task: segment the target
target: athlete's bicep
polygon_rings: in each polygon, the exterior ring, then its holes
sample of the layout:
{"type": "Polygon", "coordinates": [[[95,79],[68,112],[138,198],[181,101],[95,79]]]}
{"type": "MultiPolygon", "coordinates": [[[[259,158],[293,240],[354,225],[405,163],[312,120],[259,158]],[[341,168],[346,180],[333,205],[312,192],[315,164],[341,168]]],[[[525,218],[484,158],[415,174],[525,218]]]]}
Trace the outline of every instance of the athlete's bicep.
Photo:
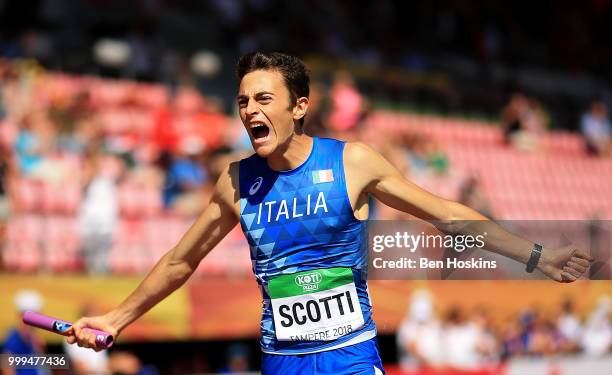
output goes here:
{"type": "Polygon", "coordinates": [[[238,185],[237,164],[233,163],[223,171],[216,185],[213,195],[209,204],[180,240],[173,250],[173,260],[178,261],[185,261],[195,268],[200,261],[204,257],[235,227],[238,222],[238,185]]]}
{"type": "Polygon", "coordinates": [[[437,196],[417,186],[406,178],[388,161],[379,153],[360,143],[353,143],[350,147],[351,154],[350,159],[354,166],[353,170],[359,176],[358,181],[364,192],[369,193],[383,203],[398,210],[409,213],[426,220],[445,220],[451,218],[452,207],[455,203],[437,196]]]}

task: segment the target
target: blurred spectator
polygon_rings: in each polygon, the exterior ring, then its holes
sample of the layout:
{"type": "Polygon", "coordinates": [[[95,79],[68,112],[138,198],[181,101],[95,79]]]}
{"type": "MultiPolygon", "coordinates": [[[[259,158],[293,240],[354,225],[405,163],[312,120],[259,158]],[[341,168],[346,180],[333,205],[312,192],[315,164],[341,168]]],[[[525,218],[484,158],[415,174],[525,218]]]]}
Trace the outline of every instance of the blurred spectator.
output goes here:
{"type": "Polygon", "coordinates": [[[449,310],[443,326],[442,339],[442,349],[444,353],[444,363],[452,369],[467,370],[477,370],[482,365],[480,355],[480,348],[482,337],[482,333],[479,326],[466,319],[462,310],[458,307],[454,307],[449,310]]]}
{"type": "Polygon", "coordinates": [[[601,101],[594,101],[591,105],[589,111],[582,115],[580,127],[586,146],[587,152],[598,155],[607,156],[612,154],[612,126],[609,119],[606,105],[601,101]]]}
{"type": "Polygon", "coordinates": [[[157,153],[168,152],[175,152],[179,147],[183,147],[184,138],[194,137],[208,153],[220,148],[223,144],[223,134],[229,124],[229,120],[223,113],[222,102],[216,97],[203,98],[195,89],[182,87],[168,97],[166,104],[156,109],[153,115],[153,129],[151,133],[151,139],[156,148],[157,153]]]}
{"type": "MultiPolygon", "coordinates": [[[[369,144],[377,149],[402,174],[419,186],[425,186],[431,189],[431,186],[440,182],[448,186],[450,166],[449,159],[445,152],[436,141],[417,132],[411,131],[402,131],[398,133],[374,132],[365,127],[359,131],[360,139],[367,139],[369,144]]],[[[379,217],[388,220],[398,220],[415,219],[412,215],[394,209],[374,200],[374,206],[379,217]]]]}
{"type": "Polygon", "coordinates": [[[33,122],[36,121],[34,115],[25,117],[21,123],[15,146],[16,155],[20,171],[25,176],[32,174],[42,161],[44,151],[41,137],[36,130],[35,125],[33,122]]]}
{"type": "Polygon", "coordinates": [[[147,26],[143,23],[134,27],[127,36],[127,42],[130,48],[130,58],[127,68],[129,76],[139,80],[151,81],[153,79],[155,66],[154,61],[154,53],[155,49],[154,40],[151,34],[151,30],[148,30],[147,26]]]}
{"type": "Polygon", "coordinates": [[[532,329],[529,340],[527,350],[528,354],[536,356],[548,356],[553,355],[559,352],[563,339],[561,334],[557,331],[554,323],[548,320],[537,320],[532,329]]]}
{"type": "Polygon", "coordinates": [[[521,345],[522,353],[526,354],[530,354],[531,341],[532,341],[534,333],[535,333],[538,321],[538,314],[537,310],[529,308],[525,310],[519,315],[518,319],[520,327],[520,341],[521,345]]]}
{"type": "Polygon", "coordinates": [[[508,103],[502,110],[501,116],[502,118],[502,126],[507,144],[511,142],[511,137],[522,130],[524,119],[529,116],[529,103],[527,98],[521,93],[514,93],[511,97],[508,103]]]}
{"type": "Polygon", "coordinates": [[[507,323],[504,329],[502,339],[502,354],[501,356],[502,360],[506,360],[511,357],[521,355],[524,353],[523,344],[521,334],[522,332],[520,323],[517,321],[511,321],[507,323]]]}
{"type": "MultiPolygon", "coordinates": [[[[400,137],[389,134],[382,134],[372,134],[368,137],[370,146],[376,149],[404,176],[408,178],[413,178],[410,162],[410,158],[411,154],[404,143],[404,137],[400,137]]],[[[370,205],[370,217],[375,217],[376,219],[389,220],[415,220],[414,216],[381,203],[373,199],[370,205]]]]}
{"type": "MultiPolygon", "coordinates": [[[[70,362],[70,366],[72,374],[77,375],[109,375],[110,371],[109,367],[108,350],[97,352],[88,348],[80,347],[76,344],[69,345],[64,339],[63,344],[63,348],[70,362]]],[[[90,306],[85,306],[78,315],[81,316],[96,316],[96,311],[90,306]]]]}
{"type": "Polygon", "coordinates": [[[163,194],[165,207],[170,208],[177,212],[188,215],[194,214],[200,212],[203,206],[205,199],[203,195],[205,185],[208,179],[208,174],[200,162],[205,148],[197,138],[190,137],[183,139],[178,151],[172,156],[168,166],[163,194]]]}
{"type": "Polygon", "coordinates": [[[326,118],[329,108],[329,99],[326,94],[327,91],[320,82],[313,82],[310,86],[309,104],[307,116],[305,117],[304,128],[305,133],[311,136],[325,137],[328,133],[328,125],[326,122],[326,118]]]}
{"type": "Polygon", "coordinates": [[[212,97],[206,97],[199,111],[193,114],[193,120],[196,125],[195,133],[200,139],[208,153],[218,149],[222,146],[223,136],[224,129],[228,126],[229,120],[222,112],[222,103],[218,98],[212,97]]]}
{"type": "MultiPolygon", "coordinates": [[[[43,300],[41,296],[38,292],[31,290],[19,290],[14,297],[14,304],[18,314],[17,319],[18,322],[17,326],[9,331],[3,345],[3,349],[4,353],[20,355],[29,355],[44,354],[45,350],[44,342],[36,336],[34,328],[23,323],[21,315],[26,311],[41,311],[43,304],[43,300]]],[[[10,375],[41,375],[48,374],[48,370],[38,369],[18,369],[2,368],[3,374],[10,375]]]]}
{"type": "Polygon", "coordinates": [[[582,332],[582,326],[579,318],[574,311],[574,305],[572,300],[569,299],[563,302],[560,315],[557,320],[557,329],[562,337],[562,350],[567,353],[573,353],[579,350],[579,346],[578,346],[582,332]]]}
{"type": "MultiPolygon", "coordinates": [[[[49,116],[56,126],[58,133],[56,146],[60,150],[79,154],[83,153],[86,146],[81,138],[77,135],[77,131],[83,132],[83,121],[90,117],[92,110],[88,91],[80,91],[65,100],[58,100],[52,104],[49,110],[49,116]]],[[[90,122],[86,122],[87,125],[95,125],[95,123],[90,122]]]]}
{"type": "Polygon", "coordinates": [[[3,75],[4,75],[3,62],[0,61],[0,121],[1,121],[7,116],[6,109],[4,98],[3,81],[4,78],[3,75]]]}
{"type": "MultiPolygon", "coordinates": [[[[13,168],[11,168],[12,156],[8,149],[0,139],[0,258],[2,258],[2,250],[4,246],[6,234],[6,224],[11,212],[11,206],[8,189],[10,177],[13,172],[13,168]]],[[[0,271],[3,267],[2,262],[0,259],[0,271]]]]}
{"type": "Polygon", "coordinates": [[[540,313],[537,309],[527,309],[519,316],[519,320],[521,327],[521,333],[520,337],[522,349],[522,354],[534,356],[542,356],[554,354],[558,351],[562,341],[562,337],[555,327],[555,324],[550,321],[543,319],[540,313]]]}
{"type": "Polygon", "coordinates": [[[409,163],[409,168],[414,177],[417,175],[422,175],[432,173],[442,175],[446,174],[449,169],[449,161],[444,151],[435,140],[426,137],[420,134],[406,132],[401,135],[400,141],[400,145],[405,149],[406,157],[409,163]]]}
{"type": "Polygon", "coordinates": [[[113,375],[158,375],[158,370],[148,364],[144,366],[139,358],[131,352],[123,351],[113,351],[109,357],[109,366],[113,375]]]}
{"type": "Polygon", "coordinates": [[[87,270],[92,273],[105,273],[108,268],[107,256],[112,244],[113,234],[118,221],[118,211],[117,180],[122,173],[123,166],[120,160],[112,156],[104,156],[98,150],[93,150],[87,157],[85,168],[85,179],[86,183],[84,200],[83,198],[79,212],[79,221],[83,253],[87,270]]]}
{"type": "Polygon", "coordinates": [[[172,109],[169,103],[172,95],[168,94],[167,103],[153,111],[153,128],[151,133],[152,141],[160,154],[164,152],[172,152],[177,147],[178,139],[177,131],[172,120],[172,109]]]}
{"type": "Polygon", "coordinates": [[[236,374],[247,373],[250,369],[250,357],[249,350],[247,346],[243,344],[233,344],[229,346],[226,352],[227,360],[227,364],[220,369],[219,369],[218,373],[225,374],[236,374]]]}
{"type": "Polygon", "coordinates": [[[11,164],[12,156],[6,146],[0,141],[0,228],[8,217],[10,212],[10,205],[8,195],[8,189],[10,176],[12,172],[11,164]]]}
{"type": "Polygon", "coordinates": [[[356,87],[353,77],[347,71],[337,71],[334,76],[334,81],[330,89],[331,107],[329,117],[329,125],[332,130],[338,132],[346,131],[352,129],[357,126],[362,119],[365,113],[365,100],[356,87]]]}
{"type": "Polygon", "coordinates": [[[469,207],[490,218],[493,218],[491,207],[489,201],[483,193],[480,181],[476,176],[469,176],[463,183],[460,188],[458,200],[461,203],[469,207]]]}
{"type": "Polygon", "coordinates": [[[504,137],[507,144],[511,144],[518,149],[522,150],[531,151],[536,150],[539,146],[539,137],[545,131],[547,124],[546,117],[539,101],[534,99],[530,99],[521,93],[514,93],[511,97],[509,102],[502,111],[501,118],[504,137]]]}
{"type": "Polygon", "coordinates": [[[478,332],[477,350],[479,354],[479,359],[482,364],[489,363],[495,363],[499,361],[500,349],[498,343],[498,339],[492,326],[491,317],[487,309],[483,307],[479,307],[475,312],[471,322],[476,328],[478,332]]]}
{"type": "Polygon", "coordinates": [[[609,353],[612,348],[612,321],[610,315],[612,312],[612,304],[610,296],[602,296],[598,301],[597,305],[589,317],[584,327],[581,343],[584,350],[584,354],[589,357],[601,357],[609,353]]]}
{"type": "Polygon", "coordinates": [[[104,135],[101,122],[93,116],[88,116],[80,119],[77,122],[73,133],[68,134],[63,145],[59,146],[62,148],[81,157],[85,155],[88,149],[99,147],[104,143],[104,135]]]}
{"type": "Polygon", "coordinates": [[[399,360],[401,368],[405,370],[421,370],[434,369],[442,365],[443,361],[442,345],[443,335],[441,325],[435,315],[434,307],[430,292],[423,290],[416,290],[413,295],[406,315],[398,330],[397,338],[397,342],[399,353],[399,360]]]}
{"type": "Polygon", "coordinates": [[[405,177],[410,178],[413,172],[411,163],[412,153],[409,143],[410,136],[406,134],[399,136],[392,134],[372,134],[368,138],[370,141],[369,145],[377,150],[405,177]]]}

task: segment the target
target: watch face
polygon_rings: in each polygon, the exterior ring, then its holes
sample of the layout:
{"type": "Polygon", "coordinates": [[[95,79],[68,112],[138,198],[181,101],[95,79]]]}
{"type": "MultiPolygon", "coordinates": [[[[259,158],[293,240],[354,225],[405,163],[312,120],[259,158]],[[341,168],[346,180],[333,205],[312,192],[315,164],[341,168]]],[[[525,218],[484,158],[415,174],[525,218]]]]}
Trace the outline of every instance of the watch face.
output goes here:
{"type": "Polygon", "coordinates": [[[531,273],[536,267],[539,261],[542,249],[542,246],[538,244],[534,244],[534,247],[531,253],[530,258],[527,263],[526,266],[526,272],[531,273]]]}

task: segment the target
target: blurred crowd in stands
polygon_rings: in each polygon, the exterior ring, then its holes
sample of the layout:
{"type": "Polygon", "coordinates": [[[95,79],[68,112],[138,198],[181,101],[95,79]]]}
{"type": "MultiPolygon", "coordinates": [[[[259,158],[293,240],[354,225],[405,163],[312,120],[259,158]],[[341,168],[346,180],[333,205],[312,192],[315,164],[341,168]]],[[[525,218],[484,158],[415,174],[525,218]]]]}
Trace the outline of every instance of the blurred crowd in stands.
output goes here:
{"type": "MultiPolygon", "coordinates": [[[[113,267],[109,255],[130,251],[137,258],[134,246],[154,248],[153,255],[143,255],[147,260],[134,267],[122,267],[128,272],[145,272],[155,259],[176,242],[182,231],[207,203],[218,174],[229,161],[236,160],[251,152],[250,142],[237,116],[225,115],[218,97],[202,95],[194,86],[182,85],[173,88],[165,85],[49,72],[32,60],[1,60],[0,65],[0,224],[0,244],[9,236],[11,246],[5,249],[3,259],[8,269],[25,271],[46,268],[57,271],[85,269],[96,274],[123,268],[113,267]],[[179,218],[178,230],[170,230],[164,217],[179,218]],[[11,215],[14,229],[8,234],[5,225],[11,215]],[[37,249],[42,248],[47,260],[41,260],[37,249]],[[173,238],[160,240],[161,232],[173,238]],[[140,234],[149,230],[151,235],[140,234]]],[[[384,154],[405,175],[423,187],[448,198],[458,200],[491,217],[515,218],[505,213],[517,202],[510,201],[507,208],[495,209],[482,184],[498,180],[501,169],[487,170],[486,160],[474,160],[488,176],[472,171],[466,174],[452,164],[449,155],[490,150],[492,157],[503,151],[503,139],[497,144],[495,128],[448,123],[436,130],[443,121],[435,118],[415,124],[374,110],[349,72],[338,70],[328,83],[317,81],[312,84],[310,109],[304,126],[307,134],[335,137],[346,140],[365,140],[384,154]],[[462,144],[452,137],[452,129],[457,129],[462,144]]],[[[534,153],[551,152],[556,156],[573,147],[574,162],[589,163],[586,151],[606,157],[610,154],[610,124],[604,102],[595,101],[583,116],[581,126],[586,146],[579,150],[567,138],[548,135],[546,113],[536,99],[515,93],[501,113],[502,138],[516,150],[534,153]]],[[[389,219],[405,218],[409,216],[381,205],[375,208],[373,217],[389,219]]],[[[599,193],[606,183],[604,175],[594,174],[587,183],[599,193]]],[[[579,208],[588,215],[596,204],[584,201],[579,208]]],[[[571,219],[565,210],[553,217],[571,219]]],[[[596,164],[592,167],[608,168],[610,163],[596,164]]],[[[558,194],[572,194],[564,188],[558,194]]],[[[507,166],[517,168],[516,160],[507,166]]],[[[599,200],[597,207],[608,207],[599,200]]],[[[559,168],[569,164],[560,161],[559,168]]]]}
{"type": "MultiPolygon", "coordinates": [[[[101,79],[93,77],[48,73],[32,60],[0,60],[0,145],[1,155],[0,202],[1,222],[5,223],[10,215],[14,219],[32,214],[49,216],[57,225],[63,247],[75,242],[83,245],[78,249],[88,270],[95,273],[107,272],[108,266],[108,253],[113,243],[120,219],[132,220],[161,215],[172,215],[190,220],[199,213],[207,202],[218,175],[228,162],[239,159],[251,152],[250,141],[239,120],[224,113],[217,98],[202,95],[194,87],[180,86],[172,89],[163,85],[101,79]],[[77,218],[79,238],[66,238],[70,222],[61,223],[58,218],[77,218]]],[[[339,72],[328,92],[315,84],[311,109],[306,126],[310,134],[325,135],[337,132],[346,136],[359,127],[367,113],[367,103],[348,74],[339,72]]]]}
{"type": "MultiPolygon", "coordinates": [[[[549,129],[550,120],[541,103],[535,98],[530,98],[521,93],[514,93],[501,113],[501,123],[504,133],[506,143],[514,145],[517,149],[536,150],[541,146],[537,140],[549,129]]],[[[612,125],[608,116],[608,110],[604,100],[596,99],[591,102],[580,117],[579,129],[584,141],[586,151],[591,154],[607,157],[611,155],[612,149],[612,125]]]]}
{"type": "Polygon", "coordinates": [[[591,312],[582,320],[575,310],[573,301],[567,299],[556,312],[549,305],[545,309],[529,308],[514,317],[493,319],[489,311],[483,307],[470,312],[458,306],[447,308],[443,317],[437,312],[435,297],[425,290],[416,290],[413,295],[405,318],[397,334],[397,342],[399,354],[399,363],[404,370],[435,369],[475,370],[487,368],[492,369],[510,358],[520,356],[536,358],[560,355],[581,355],[591,358],[597,358],[609,355],[612,349],[612,301],[609,296],[601,297],[591,312]]]}
{"type": "Polygon", "coordinates": [[[227,143],[222,138],[231,120],[217,109],[214,98],[206,99],[193,89],[182,87],[173,92],[160,85],[141,85],[130,82],[109,82],[102,80],[46,74],[35,64],[9,62],[2,60],[0,64],[2,123],[0,127],[2,151],[2,217],[6,219],[9,201],[13,215],[28,212],[57,212],[78,217],[86,258],[90,264],[100,264],[100,250],[109,248],[119,215],[142,215],[143,211],[136,208],[138,199],[144,200],[147,210],[160,211],[164,209],[192,214],[200,210],[214,178],[216,155],[227,143]],[[49,189],[52,198],[45,203],[41,199],[49,189]],[[128,201],[133,206],[123,205],[119,201],[128,201]]]}

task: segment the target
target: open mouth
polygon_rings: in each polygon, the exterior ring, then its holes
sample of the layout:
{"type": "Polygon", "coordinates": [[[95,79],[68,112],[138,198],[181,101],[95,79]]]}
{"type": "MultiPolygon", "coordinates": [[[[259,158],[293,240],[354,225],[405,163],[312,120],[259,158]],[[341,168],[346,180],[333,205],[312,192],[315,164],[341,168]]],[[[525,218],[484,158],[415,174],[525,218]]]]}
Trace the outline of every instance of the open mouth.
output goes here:
{"type": "Polygon", "coordinates": [[[269,127],[265,124],[261,123],[255,123],[251,125],[251,132],[255,140],[261,140],[265,139],[269,135],[270,131],[269,127]]]}

